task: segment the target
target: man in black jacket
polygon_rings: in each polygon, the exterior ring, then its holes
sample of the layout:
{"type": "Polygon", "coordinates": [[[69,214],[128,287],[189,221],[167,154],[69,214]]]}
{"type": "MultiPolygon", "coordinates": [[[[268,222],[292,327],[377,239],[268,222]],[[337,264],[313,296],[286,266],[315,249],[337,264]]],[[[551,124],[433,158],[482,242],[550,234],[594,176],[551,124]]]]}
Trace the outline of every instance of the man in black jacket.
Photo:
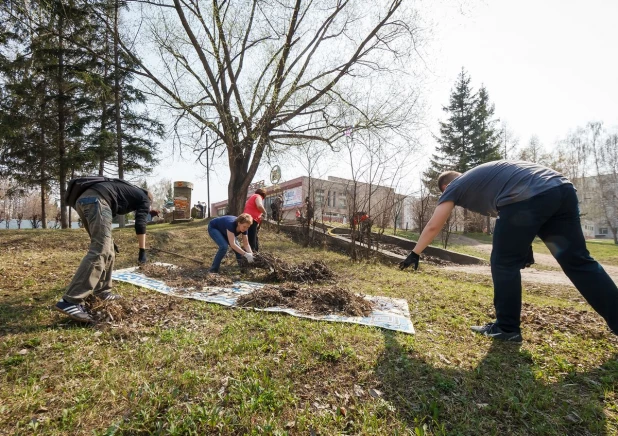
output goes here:
{"type": "Polygon", "coordinates": [[[146,219],[149,212],[152,199],[152,195],[147,191],[122,181],[106,180],[91,185],[79,196],[74,206],[91,239],[91,243],[88,252],[82,260],[63,298],[55,305],[55,309],[67,315],[72,319],[83,322],[93,322],[93,318],[84,309],[81,304],[91,293],[104,300],[113,300],[121,297],[111,292],[112,283],[111,279],[115,257],[116,246],[112,239],[112,218],[118,215],[123,215],[135,211],[135,229],[139,246],[138,262],[143,264],[147,260],[145,251],[146,233],[146,219]]]}

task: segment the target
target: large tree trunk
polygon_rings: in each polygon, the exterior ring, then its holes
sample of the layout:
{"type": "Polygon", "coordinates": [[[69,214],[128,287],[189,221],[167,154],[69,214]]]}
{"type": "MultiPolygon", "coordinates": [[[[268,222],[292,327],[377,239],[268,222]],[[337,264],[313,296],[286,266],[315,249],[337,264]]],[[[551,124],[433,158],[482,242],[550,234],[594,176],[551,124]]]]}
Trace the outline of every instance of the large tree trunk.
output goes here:
{"type": "Polygon", "coordinates": [[[258,165],[254,162],[259,162],[266,141],[262,138],[261,141],[255,149],[253,158],[254,164],[250,166],[251,158],[250,150],[254,148],[246,144],[240,144],[227,147],[230,172],[230,180],[228,186],[228,215],[238,215],[243,213],[248,193],[248,188],[255,175],[258,165]]]}
{"type": "Polygon", "coordinates": [[[254,175],[249,175],[243,167],[242,158],[236,160],[230,159],[230,178],[228,186],[228,207],[227,214],[237,216],[243,213],[248,191],[248,187],[254,175]],[[231,163],[237,163],[234,165],[231,163]]]}
{"type": "Polygon", "coordinates": [[[66,190],[67,174],[66,150],[65,125],[66,125],[65,110],[64,79],[64,57],[63,48],[64,44],[63,37],[63,31],[64,21],[62,13],[59,13],[58,31],[59,35],[57,80],[58,102],[58,145],[59,167],[60,200],[61,204],[61,228],[65,229],[68,228],[68,223],[67,206],[64,199],[66,190]]]}

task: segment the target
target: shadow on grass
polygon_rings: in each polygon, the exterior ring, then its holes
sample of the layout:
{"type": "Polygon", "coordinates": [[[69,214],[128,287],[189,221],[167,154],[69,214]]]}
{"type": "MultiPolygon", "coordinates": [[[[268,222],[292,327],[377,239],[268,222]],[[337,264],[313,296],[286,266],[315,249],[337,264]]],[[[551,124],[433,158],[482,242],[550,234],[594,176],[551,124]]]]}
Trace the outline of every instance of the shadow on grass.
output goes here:
{"type": "Polygon", "coordinates": [[[75,327],[88,326],[88,324],[81,323],[72,320],[53,309],[57,297],[62,294],[63,288],[55,288],[45,292],[38,292],[34,298],[29,298],[23,294],[16,295],[7,299],[5,294],[0,302],[0,335],[12,333],[10,334],[30,333],[52,329],[68,327],[75,327]]]}
{"type": "Polygon", "coordinates": [[[607,435],[614,434],[615,429],[609,429],[604,409],[603,399],[605,391],[613,392],[618,381],[618,363],[615,358],[599,367],[586,373],[568,373],[552,384],[538,379],[531,355],[516,345],[494,341],[483,360],[476,368],[469,370],[436,366],[424,360],[408,347],[402,346],[393,332],[384,332],[385,350],[378,360],[376,373],[382,383],[385,399],[396,408],[396,412],[416,434],[449,435],[463,434],[556,435],[607,435]]]}

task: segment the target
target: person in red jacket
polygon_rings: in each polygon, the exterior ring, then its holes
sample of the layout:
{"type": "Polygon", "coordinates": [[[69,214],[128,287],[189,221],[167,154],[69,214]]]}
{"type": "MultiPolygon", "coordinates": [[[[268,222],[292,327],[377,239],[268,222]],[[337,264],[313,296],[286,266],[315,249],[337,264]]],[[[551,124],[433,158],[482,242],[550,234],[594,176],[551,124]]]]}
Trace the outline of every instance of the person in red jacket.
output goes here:
{"type": "Polygon", "coordinates": [[[258,253],[259,249],[258,231],[262,218],[266,216],[266,209],[264,208],[263,201],[266,196],[266,192],[262,188],[255,190],[255,193],[250,196],[245,205],[243,213],[247,213],[253,218],[253,222],[248,230],[248,237],[250,246],[253,252],[258,253]]]}

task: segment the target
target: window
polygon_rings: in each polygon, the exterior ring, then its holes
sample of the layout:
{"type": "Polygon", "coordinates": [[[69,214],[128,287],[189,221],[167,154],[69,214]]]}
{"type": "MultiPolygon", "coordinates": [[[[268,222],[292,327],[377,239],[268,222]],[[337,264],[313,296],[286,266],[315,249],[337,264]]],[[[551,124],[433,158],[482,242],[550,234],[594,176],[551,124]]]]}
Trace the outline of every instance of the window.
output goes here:
{"type": "Polygon", "coordinates": [[[328,191],[328,198],[327,203],[329,207],[336,207],[336,192],[334,191],[328,191]]]}
{"type": "Polygon", "coordinates": [[[608,228],[599,228],[599,234],[602,235],[608,235],[609,231],[608,233],[608,228]]]}
{"type": "Polygon", "coordinates": [[[316,192],[316,204],[323,204],[324,202],[324,190],[320,189],[318,189],[314,192],[316,192]]]}
{"type": "Polygon", "coordinates": [[[339,208],[347,208],[347,200],[345,195],[341,193],[340,192],[339,199],[339,208]]]}
{"type": "Polygon", "coordinates": [[[339,198],[339,208],[347,208],[347,199],[344,193],[340,193],[339,198]]]}
{"type": "Polygon", "coordinates": [[[224,207],[225,208],[221,208],[217,209],[217,216],[224,216],[226,213],[226,208],[224,207]]]}

